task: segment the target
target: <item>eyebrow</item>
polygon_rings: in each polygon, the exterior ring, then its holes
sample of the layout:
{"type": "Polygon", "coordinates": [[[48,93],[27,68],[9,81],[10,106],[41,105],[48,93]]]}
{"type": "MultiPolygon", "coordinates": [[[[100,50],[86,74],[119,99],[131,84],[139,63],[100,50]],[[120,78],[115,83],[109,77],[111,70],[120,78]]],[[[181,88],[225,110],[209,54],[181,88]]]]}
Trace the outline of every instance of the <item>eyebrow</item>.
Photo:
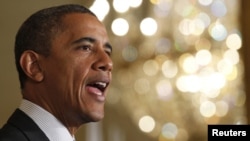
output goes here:
{"type": "MultiPolygon", "coordinates": [[[[85,37],[81,38],[73,42],[72,44],[76,44],[87,41],[88,42],[92,43],[96,42],[96,39],[95,39],[91,37],[85,37]]],[[[107,42],[103,45],[107,48],[110,49],[111,53],[113,49],[111,48],[113,48],[110,43],[107,42]]]]}

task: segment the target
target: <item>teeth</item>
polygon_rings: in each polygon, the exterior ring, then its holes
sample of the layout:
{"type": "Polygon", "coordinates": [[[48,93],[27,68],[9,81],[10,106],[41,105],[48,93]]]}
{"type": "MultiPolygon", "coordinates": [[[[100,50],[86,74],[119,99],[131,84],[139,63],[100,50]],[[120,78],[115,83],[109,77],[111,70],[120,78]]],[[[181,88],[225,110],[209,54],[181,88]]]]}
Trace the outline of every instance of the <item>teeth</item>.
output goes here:
{"type": "Polygon", "coordinates": [[[107,84],[103,82],[97,82],[94,84],[101,86],[103,88],[105,88],[107,84]]]}

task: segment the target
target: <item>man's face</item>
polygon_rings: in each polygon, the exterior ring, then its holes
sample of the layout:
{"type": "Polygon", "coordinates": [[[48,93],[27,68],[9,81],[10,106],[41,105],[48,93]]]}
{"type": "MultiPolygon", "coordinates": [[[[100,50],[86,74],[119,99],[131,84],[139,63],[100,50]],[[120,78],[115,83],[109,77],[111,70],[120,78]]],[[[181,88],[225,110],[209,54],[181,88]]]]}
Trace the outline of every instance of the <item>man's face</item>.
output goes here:
{"type": "Polygon", "coordinates": [[[75,13],[66,15],[63,19],[64,29],[53,39],[51,51],[49,56],[43,58],[44,60],[42,64],[45,77],[44,81],[44,85],[46,88],[46,92],[48,104],[49,107],[53,107],[51,110],[55,116],[64,122],[78,121],[77,125],[86,122],[97,121],[103,118],[104,114],[104,103],[107,92],[107,88],[111,80],[111,71],[114,66],[110,57],[112,51],[106,31],[106,30],[102,23],[97,20],[97,18],[89,14],[75,13]]]}

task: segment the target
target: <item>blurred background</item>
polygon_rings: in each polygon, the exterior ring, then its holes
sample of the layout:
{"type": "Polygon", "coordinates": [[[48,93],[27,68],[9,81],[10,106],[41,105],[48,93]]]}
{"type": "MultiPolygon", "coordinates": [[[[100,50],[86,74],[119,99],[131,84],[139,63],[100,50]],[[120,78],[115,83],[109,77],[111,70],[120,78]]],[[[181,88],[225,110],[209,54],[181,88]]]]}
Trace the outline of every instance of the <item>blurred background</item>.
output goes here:
{"type": "Polygon", "coordinates": [[[249,16],[250,2],[242,0],[96,0],[46,0],[40,1],[26,0],[0,1],[0,8],[0,110],[0,128],[20,103],[21,98],[17,73],[15,68],[13,51],[15,34],[24,20],[33,13],[42,8],[69,3],[75,3],[84,5],[92,10],[107,27],[114,52],[113,56],[114,63],[113,80],[107,100],[105,118],[100,122],[83,125],[76,135],[77,141],[197,141],[207,141],[207,124],[248,124],[250,119],[247,115],[249,108],[248,88],[244,85],[250,83],[249,76],[249,51],[248,47],[250,43],[246,37],[250,37],[249,16]]]}

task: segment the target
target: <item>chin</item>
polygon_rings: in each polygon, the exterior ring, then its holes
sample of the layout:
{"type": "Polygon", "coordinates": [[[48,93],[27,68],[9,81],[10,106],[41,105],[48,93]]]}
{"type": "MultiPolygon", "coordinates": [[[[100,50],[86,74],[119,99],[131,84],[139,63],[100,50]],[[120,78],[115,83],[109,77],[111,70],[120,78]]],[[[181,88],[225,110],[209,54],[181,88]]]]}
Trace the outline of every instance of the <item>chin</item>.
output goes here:
{"type": "Polygon", "coordinates": [[[104,114],[97,113],[99,114],[92,115],[92,120],[93,122],[97,122],[103,119],[104,118],[104,114]]]}
{"type": "Polygon", "coordinates": [[[85,117],[84,115],[85,119],[84,117],[85,122],[97,122],[103,119],[104,117],[104,112],[102,111],[94,111],[93,113],[93,111],[89,113],[85,113],[85,117]]]}

